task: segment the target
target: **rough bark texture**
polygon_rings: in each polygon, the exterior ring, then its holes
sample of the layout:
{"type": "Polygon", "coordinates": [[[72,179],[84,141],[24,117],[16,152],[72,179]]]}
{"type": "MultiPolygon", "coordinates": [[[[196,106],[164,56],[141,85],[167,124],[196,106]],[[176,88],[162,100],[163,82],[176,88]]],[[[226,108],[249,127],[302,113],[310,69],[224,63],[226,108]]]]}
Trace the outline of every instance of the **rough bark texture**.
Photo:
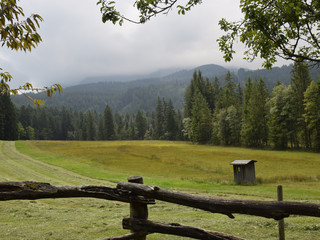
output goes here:
{"type": "Polygon", "coordinates": [[[130,191],[134,194],[146,197],[187,206],[209,211],[215,213],[219,213],[227,215],[232,218],[234,213],[252,215],[275,219],[278,220],[288,217],[293,214],[294,215],[309,216],[320,217],[320,204],[315,204],[292,202],[264,201],[238,200],[216,199],[173,191],[162,189],[156,186],[143,185],[134,183],[120,182],[117,187],[117,189],[130,191]]]}
{"type": "MultiPolygon", "coordinates": [[[[130,203],[130,218],[137,218],[147,220],[148,218],[148,206],[147,204],[139,203],[130,203]]],[[[133,177],[129,177],[128,180],[129,182],[139,184],[143,184],[143,178],[139,176],[135,176],[133,177]]],[[[135,240],[146,240],[146,235],[141,235],[143,236],[139,236],[132,238],[135,240]]],[[[132,232],[133,233],[140,232],[140,231],[131,230],[132,232]]]]}
{"type": "Polygon", "coordinates": [[[48,183],[25,181],[27,182],[0,182],[0,201],[12,200],[25,199],[32,199],[55,198],[62,198],[83,197],[87,197],[104,199],[125,202],[138,202],[148,204],[154,204],[154,200],[146,199],[143,197],[135,197],[130,195],[129,192],[103,186],[94,186],[90,185],[82,186],[53,186],[48,183]]]}
{"type": "Polygon", "coordinates": [[[176,223],[162,223],[139,219],[129,218],[124,218],[123,221],[123,229],[129,229],[137,231],[145,231],[151,233],[158,233],[174,235],[179,236],[188,237],[196,239],[209,240],[245,240],[241,238],[223,233],[219,232],[210,231],[198,228],[183,225],[176,223]]]}

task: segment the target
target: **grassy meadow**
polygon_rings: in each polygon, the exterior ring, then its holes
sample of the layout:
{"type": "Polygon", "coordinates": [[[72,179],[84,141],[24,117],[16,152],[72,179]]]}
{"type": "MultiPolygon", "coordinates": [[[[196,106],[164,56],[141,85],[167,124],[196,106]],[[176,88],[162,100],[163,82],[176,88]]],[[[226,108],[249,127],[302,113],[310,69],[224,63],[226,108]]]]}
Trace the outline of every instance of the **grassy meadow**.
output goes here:
{"type": "MultiPolygon", "coordinates": [[[[29,180],[49,182],[56,185],[95,184],[100,185],[115,186],[118,181],[126,181],[127,176],[142,175],[146,184],[155,185],[166,188],[214,197],[268,200],[276,200],[276,186],[280,184],[284,186],[284,199],[298,201],[320,203],[320,154],[315,153],[257,150],[243,148],[203,146],[182,142],[152,141],[70,142],[66,141],[34,141],[0,142],[0,181],[14,181],[29,180]],[[230,162],[237,159],[257,159],[256,170],[257,181],[255,185],[241,186],[233,183],[233,170],[230,162]]],[[[128,233],[121,229],[121,219],[129,215],[128,204],[101,200],[83,199],[50,199],[33,201],[16,201],[0,202],[0,239],[96,239],[128,233]]],[[[156,221],[173,222],[224,232],[249,239],[277,239],[277,222],[273,220],[236,214],[234,221],[225,216],[161,202],[149,207],[149,219],[156,221]]],[[[320,218],[293,216],[285,220],[287,239],[317,239],[320,233],[320,218]]],[[[184,239],[178,237],[158,235],[150,235],[149,239],[184,239]]]]}

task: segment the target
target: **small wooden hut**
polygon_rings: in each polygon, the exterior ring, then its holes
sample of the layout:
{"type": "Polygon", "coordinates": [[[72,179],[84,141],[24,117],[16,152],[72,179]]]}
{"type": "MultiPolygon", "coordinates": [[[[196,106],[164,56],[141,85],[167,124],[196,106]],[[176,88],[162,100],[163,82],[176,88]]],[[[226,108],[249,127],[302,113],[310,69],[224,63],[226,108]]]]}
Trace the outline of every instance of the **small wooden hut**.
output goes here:
{"type": "Polygon", "coordinates": [[[235,160],[229,164],[233,165],[234,177],[234,181],[239,184],[244,183],[253,183],[255,180],[255,168],[254,163],[258,161],[252,160],[235,160]]]}

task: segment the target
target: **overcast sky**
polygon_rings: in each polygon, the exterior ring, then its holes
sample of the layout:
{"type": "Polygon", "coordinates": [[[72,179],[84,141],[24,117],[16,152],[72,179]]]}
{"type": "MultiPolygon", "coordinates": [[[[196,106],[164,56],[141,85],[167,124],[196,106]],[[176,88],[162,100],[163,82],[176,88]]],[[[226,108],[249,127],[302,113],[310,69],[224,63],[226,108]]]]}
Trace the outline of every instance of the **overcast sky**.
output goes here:
{"type": "MultiPolygon", "coordinates": [[[[8,50],[3,47],[0,54],[0,67],[12,74],[14,78],[12,86],[29,81],[36,86],[42,86],[57,83],[67,86],[80,81],[87,77],[120,74],[147,74],[160,69],[173,68],[190,68],[206,64],[217,64],[228,67],[243,67],[252,69],[261,68],[261,61],[256,61],[249,63],[242,59],[242,50],[238,51],[231,63],[226,64],[218,48],[217,38],[222,35],[217,22],[223,17],[229,20],[237,20],[241,18],[239,6],[239,0],[226,0],[220,1],[206,0],[184,16],[178,16],[175,10],[167,16],[160,15],[144,25],[137,25],[125,22],[122,27],[110,23],[102,24],[99,8],[96,4],[97,0],[20,0],[20,4],[28,17],[32,13],[38,13],[44,18],[39,31],[43,40],[38,47],[31,52],[16,52],[8,50]]],[[[128,15],[134,17],[136,12],[132,5],[134,1],[122,1],[120,7],[128,15]]],[[[237,47],[241,50],[241,44],[237,47]]]]}

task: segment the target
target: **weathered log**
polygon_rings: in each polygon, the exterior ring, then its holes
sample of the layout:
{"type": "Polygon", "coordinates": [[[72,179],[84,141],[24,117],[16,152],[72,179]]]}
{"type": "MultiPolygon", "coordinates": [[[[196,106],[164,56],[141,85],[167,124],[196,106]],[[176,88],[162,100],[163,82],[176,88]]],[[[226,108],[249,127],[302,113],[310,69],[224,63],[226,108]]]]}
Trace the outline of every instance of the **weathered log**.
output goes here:
{"type": "Polygon", "coordinates": [[[31,200],[35,199],[54,198],[62,198],[87,197],[111,200],[130,203],[131,202],[138,202],[148,204],[155,204],[154,200],[150,199],[146,199],[143,197],[132,196],[129,192],[120,190],[115,188],[111,188],[103,186],[95,186],[91,185],[77,186],[53,186],[48,183],[35,182],[29,181],[24,182],[0,182],[0,201],[12,200],[27,199],[31,200]]]}
{"type": "Polygon", "coordinates": [[[182,225],[177,223],[163,223],[155,222],[147,220],[132,218],[124,218],[122,224],[123,222],[123,228],[138,231],[145,231],[151,233],[158,233],[167,234],[186,237],[197,239],[208,240],[245,240],[241,238],[223,233],[219,232],[211,231],[206,230],[189,226],[182,225]]]}
{"type": "Polygon", "coordinates": [[[315,204],[295,202],[290,202],[284,201],[280,202],[276,201],[264,201],[242,200],[234,200],[211,198],[173,191],[162,189],[156,186],[142,185],[133,183],[121,182],[116,186],[120,190],[124,190],[129,191],[137,195],[140,195],[145,197],[177,204],[196,208],[215,213],[225,214],[231,218],[235,218],[232,214],[236,213],[259,216],[279,220],[289,216],[290,215],[296,215],[320,217],[320,204],[315,204]]]}
{"type": "MultiPolygon", "coordinates": [[[[130,218],[136,218],[148,220],[148,206],[147,204],[137,203],[130,203],[130,218]]],[[[139,176],[128,177],[128,181],[132,183],[143,184],[143,178],[139,176]]],[[[143,236],[139,236],[132,239],[136,240],[146,240],[146,235],[141,235],[143,236]]],[[[133,230],[132,229],[132,233],[134,233],[137,231],[133,230]]]]}
{"type": "Polygon", "coordinates": [[[125,235],[113,237],[101,239],[102,240],[131,240],[138,237],[142,237],[147,235],[149,233],[143,232],[134,232],[136,233],[125,234],[125,235]]]}

